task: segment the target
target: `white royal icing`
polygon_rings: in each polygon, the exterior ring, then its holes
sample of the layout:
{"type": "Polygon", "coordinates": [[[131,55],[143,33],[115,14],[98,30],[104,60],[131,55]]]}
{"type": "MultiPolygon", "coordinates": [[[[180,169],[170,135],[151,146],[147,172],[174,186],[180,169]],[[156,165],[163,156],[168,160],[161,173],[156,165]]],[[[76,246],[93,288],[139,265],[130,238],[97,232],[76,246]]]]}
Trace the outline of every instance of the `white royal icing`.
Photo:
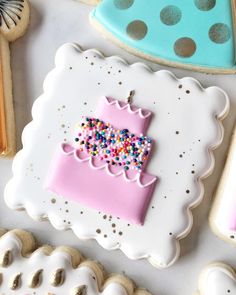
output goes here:
{"type": "Polygon", "coordinates": [[[218,264],[208,266],[204,272],[202,274],[200,278],[200,294],[198,295],[229,295],[227,294],[235,295],[236,293],[236,277],[233,270],[229,267],[225,265],[218,264]]]}
{"type": "Polygon", "coordinates": [[[220,121],[225,117],[229,109],[229,101],[225,93],[217,87],[212,87],[205,89],[195,80],[191,78],[185,78],[178,80],[174,75],[167,71],[154,72],[144,64],[138,63],[130,65],[118,57],[110,57],[106,58],[96,50],[81,51],[76,45],[66,44],[59,49],[56,56],[56,68],[48,74],[44,84],[44,93],[34,104],[32,112],[33,120],[25,129],[22,136],[24,149],[17,154],[13,164],[13,179],[8,183],[5,193],[6,203],[13,209],[25,208],[31,217],[39,220],[46,216],[57,229],[63,229],[72,228],[78,237],[83,239],[94,238],[106,249],[120,249],[129,257],[133,259],[147,258],[152,264],[158,267],[166,267],[172,264],[179,255],[179,245],[178,241],[190,231],[192,224],[190,209],[200,203],[204,192],[201,180],[212,172],[214,165],[212,150],[220,144],[223,138],[223,129],[220,121]],[[104,96],[112,97],[119,100],[125,100],[132,90],[136,91],[133,100],[137,106],[152,111],[153,115],[147,136],[153,139],[156,143],[147,168],[152,175],[156,175],[159,179],[143,226],[130,225],[123,221],[52,194],[44,189],[45,178],[52,158],[58,145],[63,141],[72,142],[72,130],[84,115],[93,115],[99,99],[104,96]]]}
{"type": "Polygon", "coordinates": [[[85,285],[86,287],[86,291],[84,295],[128,295],[124,287],[120,283],[111,282],[102,290],[99,291],[96,275],[94,271],[88,266],[83,266],[77,268],[73,268],[71,262],[71,256],[65,252],[59,251],[55,251],[48,257],[40,248],[33,253],[30,257],[23,257],[21,253],[22,247],[21,241],[14,233],[10,232],[0,238],[0,255],[2,255],[8,250],[10,250],[12,254],[12,261],[8,267],[0,267],[0,274],[2,274],[2,279],[0,285],[0,293],[9,295],[13,294],[36,295],[46,295],[50,294],[57,295],[77,295],[72,291],[77,287],[85,285]],[[60,286],[55,287],[51,285],[50,278],[53,272],[58,269],[63,269],[65,272],[65,278],[64,283],[60,286]],[[36,288],[31,288],[28,286],[30,278],[33,272],[38,270],[42,270],[42,276],[41,285],[36,288]],[[19,273],[21,273],[21,281],[18,288],[15,290],[10,290],[11,283],[11,279],[19,273]]]}

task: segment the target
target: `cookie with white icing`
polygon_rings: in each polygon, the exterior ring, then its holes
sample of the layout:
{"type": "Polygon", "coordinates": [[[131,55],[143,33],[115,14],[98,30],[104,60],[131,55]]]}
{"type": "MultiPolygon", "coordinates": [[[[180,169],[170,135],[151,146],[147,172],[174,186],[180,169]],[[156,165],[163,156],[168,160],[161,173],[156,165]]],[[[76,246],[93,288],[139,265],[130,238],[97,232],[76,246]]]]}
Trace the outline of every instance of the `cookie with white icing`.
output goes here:
{"type": "Polygon", "coordinates": [[[100,264],[94,261],[86,259],[75,249],[63,246],[63,247],[54,248],[50,246],[43,246],[38,248],[37,243],[33,236],[28,232],[19,229],[7,232],[1,231],[0,244],[0,294],[23,294],[34,295],[39,294],[62,295],[66,294],[77,295],[151,295],[148,291],[136,288],[133,282],[126,277],[118,274],[108,275],[100,264]]]}
{"type": "Polygon", "coordinates": [[[14,155],[16,148],[14,110],[13,106],[12,83],[12,79],[10,63],[10,57],[9,42],[11,42],[22,36],[26,29],[28,25],[29,21],[29,5],[27,0],[1,0],[0,3],[0,156],[6,156],[10,157],[14,155]]]}
{"type": "Polygon", "coordinates": [[[227,95],[217,87],[204,88],[195,80],[191,78],[177,79],[172,73],[165,71],[154,72],[144,64],[136,64],[130,65],[119,57],[104,57],[99,51],[92,49],[84,51],[74,44],[66,44],[58,50],[56,57],[56,67],[47,77],[44,84],[44,93],[33,105],[33,120],[25,129],[22,136],[24,149],[15,156],[13,167],[13,177],[6,187],[5,194],[6,203],[13,209],[25,209],[32,218],[39,220],[46,218],[58,229],[72,229],[80,239],[94,238],[106,249],[120,249],[129,257],[133,259],[145,258],[156,267],[163,268],[172,265],[179,256],[179,240],[187,235],[191,229],[192,221],[190,210],[201,202],[204,190],[201,180],[208,176],[214,168],[213,151],[223,140],[222,120],[228,114],[229,102],[227,95]]]}
{"type": "Polygon", "coordinates": [[[236,277],[235,270],[231,267],[223,263],[213,263],[208,266],[203,271],[200,276],[199,283],[199,291],[196,295],[225,295],[229,294],[234,295],[236,294],[236,277]]]}
{"type": "Polygon", "coordinates": [[[234,129],[230,146],[225,165],[221,179],[219,185],[217,189],[213,206],[211,211],[210,218],[210,224],[212,229],[219,237],[228,242],[236,245],[236,187],[234,178],[236,171],[236,134],[234,129]]]}
{"type": "Polygon", "coordinates": [[[235,41],[236,5],[234,0],[221,1],[211,0],[183,0],[178,3],[174,0],[168,1],[168,3],[154,0],[145,1],[139,0],[114,0],[92,1],[85,1],[96,5],[90,16],[91,22],[102,35],[128,51],[141,57],[152,61],[170,66],[186,68],[204,72],[223,73],[236,73],[235,54],[235,41]]]}

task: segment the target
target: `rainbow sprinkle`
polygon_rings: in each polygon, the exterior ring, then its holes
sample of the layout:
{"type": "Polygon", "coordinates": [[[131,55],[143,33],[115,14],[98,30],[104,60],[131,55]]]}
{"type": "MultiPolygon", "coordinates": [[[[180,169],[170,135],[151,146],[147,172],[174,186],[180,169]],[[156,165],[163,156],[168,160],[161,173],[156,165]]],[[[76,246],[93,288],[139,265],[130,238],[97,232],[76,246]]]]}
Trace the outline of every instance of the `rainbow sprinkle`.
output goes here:
{"type": "Polygon", "coordinates": [[[151,149],[152,139],[142,135],[138,136],[132,133],[127,129],[118,130],[112,127],[111,123],[105,123],[99,119],[86,117],[84,121],[78,127],[78,132],[75,141],[78,146],[78,150],[85,152],[92,156],[96,157],[110,165],[119,166],[126,170],[132,169],[141,172],[142,168],[147,160],[151,149]]]}

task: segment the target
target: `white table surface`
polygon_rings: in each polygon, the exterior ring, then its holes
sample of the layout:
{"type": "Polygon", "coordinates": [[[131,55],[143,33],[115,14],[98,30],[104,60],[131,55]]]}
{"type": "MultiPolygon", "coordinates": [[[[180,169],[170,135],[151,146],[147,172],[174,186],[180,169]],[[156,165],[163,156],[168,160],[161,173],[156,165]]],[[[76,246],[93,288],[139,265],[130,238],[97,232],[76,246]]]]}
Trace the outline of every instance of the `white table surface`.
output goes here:
{"type": "MultiPolygon", "coordinates": [[[[11,168],[12,161],[4,159],[0,161],[0,227],[9,228],[22,228],[33,232],[41,243],[49,243],[55,246],[65,244],[77,247],[84,255],[98,260],[111,272],[123,272],[136,281],[140,286],[147,287],[153,294],[162,295],[186,295],[193,294],[197,288],[198,275],[203,267],[210,262],[217,260],[224,261],[236,267],[236,249],[220,240],[211,232],[208,222],[208,216],[214,191],[221,173],[236,115],[236,76],[218,76],[202,74],[183,70],[171,69],[178,77],[191,76],[197,78],[205,87],[216,85],[227,91],[231,100],[231,111],[224,123],[226,130],[224,143],[216,152],[216,165],[214,174],[205,181],[206,190],[204,200],[200,206],[194,210],[194,225],[190,235],[181,241],[181,256],[175,265],[165,270],[157,270],[146,261],[132,261],[119,251],[113,251],[109,252],[100,247],[95,241],[79,241],[71,231],[63,232],[56,231],[48,222],[35,222],[24,212],[13,212],[4,204],[3,193],[5,185],[12,175],[11,168]]],[[[91,7],[72,0],[31,0],[32,7],[31,22],[26,35],[11,45],[13,81],[14,85],[14,94],[17,128],[17,135],[18,149],[21,149],[21,133],[24,127],[31,119],[31,107],[34,101],[42,92],[42,87],[45,76],[54,66],[54,56],[57,48],[65,42],[75,42],[81,45],[84,49],[96,47],[106,55],[119,55],[130,62],[139,61],[137,57],[131,55],[102,38],[94,28],[90,26],[88,18],[91,7]]],[[[147,63],[155,70],[164,68],[158,65],[147,63]]]]}

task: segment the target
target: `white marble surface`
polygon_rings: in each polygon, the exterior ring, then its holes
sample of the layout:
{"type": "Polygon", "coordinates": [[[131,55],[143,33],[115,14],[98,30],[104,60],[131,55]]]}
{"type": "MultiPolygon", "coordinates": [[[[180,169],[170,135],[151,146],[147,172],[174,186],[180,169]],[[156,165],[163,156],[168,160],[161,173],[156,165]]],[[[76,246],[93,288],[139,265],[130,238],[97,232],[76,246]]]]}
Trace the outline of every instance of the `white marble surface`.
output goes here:
{"type": "MultiPolygon", "coordinates": [[[[179,77],[192,76],[198,79],[205,86],[218,85],[228,92],[231,100],[231,113],[225,121],[226,132],[224,144],[216,152],[216,166],[215,173],[205,181],[206,191],[204,200],[200,206],[194,210],[194,225],[190,235],[181,241],[181,256],[178,262],[170,268],[165,270],[157,270],[145,261],[130,261],[119,251],[108,252],[100,247],[95,241],[80,241],[70,232],[59,232],[46,222],[40,223],[34,221],[27,216],[25,212],[15,212],[8,209],[4,202],[3,197],[4,186],[11,176],[11,160],[0,160],[0,227],[11,228],[20,227],[32,231],[37,236],[40,243],[49,243],[55,245],[65,244],[77,247],[87,256],[98,259],[104,264],[108,271],[124,272],[137,282],[140,286],[144,286],[157,295],[185,295],[193,294],[197,287],[198,276],[202,268],[208,263],[215,260],[225,261],[236,267],[236,249],[215,237],[209,228],[208,221],[208,215],[213,194],[221,173],[236,115],[236,76],[219,76],[200,74],[194,72],[171,69],[179,77]]],[[[31,119],[30,110],[33,102],[42,92],[42,86],[45,75],[53,68],[55,51],[62,44],[66,42],[77,42],[84,48],[96,47],[107,55],[119,55],[131,62],[138,61],[137,57],[130,55],[104,39],[89,24],[88,17],[91,7],[71,0],[31,0],[32,6],[31,24],[26,35],[11,46],[15,104],[17,125],[18,150],[21,146],[20,136],[23,128],[31,119]]],[[[164,68],[150,63],[153,69],[159,69],[164,68]]]]}

